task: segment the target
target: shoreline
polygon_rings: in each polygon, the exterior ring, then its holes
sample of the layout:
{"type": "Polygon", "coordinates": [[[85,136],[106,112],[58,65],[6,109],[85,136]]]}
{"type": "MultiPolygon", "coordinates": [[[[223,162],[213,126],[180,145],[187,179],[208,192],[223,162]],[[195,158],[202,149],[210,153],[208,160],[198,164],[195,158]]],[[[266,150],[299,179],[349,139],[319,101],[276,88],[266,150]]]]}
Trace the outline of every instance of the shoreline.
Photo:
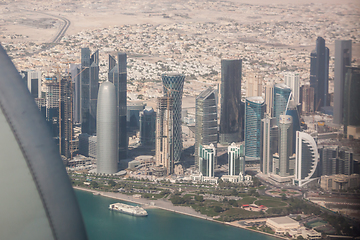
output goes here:
{"type": "MultiPolygon", "coordinates": [[[[162,199],[154,200],[141,198],[139,199],[134,199],[131,195],[121,194],[123,193],[106,192],[85,188],[83,187],[73,186],[73,189],[90,192],[97,195],[110,198],[142,205],[145,209],[150,208],[156,208],[180,214],[198,218],[226,225],[243,229],[263,234],[276,238],[281,239],[289,239],[284,237],[275,235],[244,227],[238,224],[239,220],[231,222],[225,222],[217,221],[212,218],[195,211],[193,208],[189,207],[181,206],[177,206],[173,205],[170,201],[165,201],[162,199]]],[[[259,221],[259,219],[256,220],[259,221]]],[[[247,219],[250,220],[252,219],[247,219]]]]}

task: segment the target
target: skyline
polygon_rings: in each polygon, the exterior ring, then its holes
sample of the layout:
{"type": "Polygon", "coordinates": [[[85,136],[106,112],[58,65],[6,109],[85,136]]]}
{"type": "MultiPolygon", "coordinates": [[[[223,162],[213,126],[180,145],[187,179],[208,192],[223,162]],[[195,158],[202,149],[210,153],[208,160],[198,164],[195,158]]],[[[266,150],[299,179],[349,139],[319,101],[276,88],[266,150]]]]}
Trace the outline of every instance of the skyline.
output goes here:
{"type": "MultiPolygon", "coordinates": [[[[322,235],[310,229],[309,214],[331,227],[325,234],[355,234],[358,230],[352,217],[357,211],[337,210],[328,204],[333,196],[345,190],[348,194],[344,202],[351,201],[360,185],[359,112],[356,108],[357,91],[360,81],[360,25],[356,18],[360,12],[360,4],[303,3],[265,4],[263,0],[250,4],[243,1],[157,1],[147,4],[138,0],[120,2],[112,1],[89,2],[84,0],[43,3],[35,0],[30,2],[19,1],[0,4],[0,40],[11,59],[22,75],[16,77],[26,83],[19,90],[29,89],[29,96],[34,98],[43,118],[50,127],[45,135],[54,139],[63,156],[56,156],[58,166],[62,159],[73,187],[112,193],[117,196],[143,200],[151,207],[168,203],[167,210],[174,210],[178,205],[192,209],[213,221],[229,222],[233,225],[274,234],[298,236],[322,235]],[[336,93],[334,48],[338,40],[348,40],[351,45],[351,66],[344,68],[344,118],[344,126],[333,123],[332,112],[336,93]],[[295,223],[300,227],[282,230],[280,217],[284,215],[287,222],[295,223]],[[144,126],[144,115],[151,108],[155,110],[144,126]],[[307,113],[301,113],[301,104],[309,108],[307,113]],[[259,217],[260,224],[248,222],[259,217]],[[338,224],[329,219],[335,214],[338,224]],[[133,23],[121,24],[122,18],[133,23]],[[208,101],[201,104],[201,97],[208,101]],[[346,229],[341,223],[350,224],[346,229]],[[142,132],[154,130],[154,134],[142,132]],[[120,13],[110,19],[114,12],[120,13]],[[307,98],[306,93],[315,95],[307,98]]],[[[5,119],[2,128],[12,124],[7,116],[3,94],[0,98],[0,117],[5,119]]],[[[47,172],[50,178],[58,176],[47,172]]],[[[14,135],[21,134],[12,129],[14,135]]]]}

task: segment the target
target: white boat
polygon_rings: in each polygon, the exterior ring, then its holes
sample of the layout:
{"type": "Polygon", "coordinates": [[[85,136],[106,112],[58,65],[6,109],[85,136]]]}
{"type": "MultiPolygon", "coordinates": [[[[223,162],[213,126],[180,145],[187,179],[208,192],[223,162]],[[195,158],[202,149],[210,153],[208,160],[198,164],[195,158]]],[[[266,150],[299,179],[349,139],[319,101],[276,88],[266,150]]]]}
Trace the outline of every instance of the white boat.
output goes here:
{"type": "Polygon", "coordinates": [[[112,210],[135,216],[142,216],[144,217],[148,215],[147,211],[142,208],[138,206],[133,206],[121,203],[115,203],[109,205],[109,209],[112,210]]]}

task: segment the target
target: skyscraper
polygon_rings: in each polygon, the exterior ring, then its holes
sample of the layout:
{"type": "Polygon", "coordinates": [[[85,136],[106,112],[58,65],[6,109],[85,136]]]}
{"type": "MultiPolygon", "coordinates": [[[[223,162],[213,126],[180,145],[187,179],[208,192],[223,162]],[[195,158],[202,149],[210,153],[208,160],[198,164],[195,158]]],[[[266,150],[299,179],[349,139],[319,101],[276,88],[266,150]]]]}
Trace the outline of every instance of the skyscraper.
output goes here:
{"type": "Polygon", "coordinates": [[[87,133],[90,135],[96,134],[96,117],[97,97],[98,93],[99,71],[99,52],[98,50],[90,56],[90,48],[82,48],[81,51],[80,91],[80,105],[81,109],[80,116],[82,133],[87,133]]]}
{"type": "Polygon", "coordinates": [[[183,74],[173,73],[167,73],[162,75],[162,80],[164,93],[164,97],[169,97],[173,98],[173,143],[173,147],[174,161],[179,163],[180,159],[182,150],[182,135],[181,120],[182,100],[183,88],[185,77],[183,74]]]}
{"type": "Polygon", "coordinates": [[[274,98],[274,83],[272,82],[267,82],[265,86],[265,97],[266,109],[266,113],[269,117],[273,117],[274,113],[273,106],[275,105],[273,104],[274,98]]]}
{"type": "Polygon", "coordinates": [[[245,155],[244,146],[243,144],[239,145],[237,145],[234,143],[233,143],[229,146],[228,147],[228,164],[229,168],[228,171],[228,175],[232,176],[242,174],[244,177],[245,175],[245,155]]]}
{"type": "Polygon", "coordinates": [[[156,118],[156,147],[155,154],[156,166],[161,166],[165,168],[168,175],[173,173],[174,169],[174,147],[175,139],[173,134],[174,132],[174,125],[173,120],[174,114],[173,109],[174,99],[170,97],[159,97],[158,100],[158,104],[156,118]]]}
{"type": "Polygon", "coordinates": [[[79,64],[71,64],[70,67],[70,71],[73,84],[74,85],[73,90],[73,122],[76,123],[80,123],[81,108],[80,105],[81,100],[80,93],[81,86],[80,73],[81,65],[79,64]]]}
{"type": "Polygon", "coordinates": [[[258,96],[262,96],[262,86],[263,78],[261,75],[252,73],[248,73],[246,79],[246,97],[258,96]]]}
{"type": "Polygon", "coordinates": [[[261,141],[260,146],[261,150],[260,157],[260,170],[263,174],[267,174],[268,175],[273,172],[272,171],[273,155],[274,154],[278,151],[278,127],[276,122],[276,118],[270,117],[266,115],[265,116],[261,121],[261,141]]]}
{"type": "Polygon", "coordinates": [[[116,101],[117,110],[119,117],[118,126],[119,144],[118,148],[119,152],[119,159],[125,159],[127,156],[128,145],[127,128],[126,113],[127,115],[127,57],[126,53],[119,52],[117,56],[118,61],[116,62],[115,58],[109,55],[109,70],[108,77],[109,81],[115,85],[116,101]]]}
{"type": "Polygon", "coordinates": [[[325,45],[325,41],[322,37],[318,37],[316,41],[316,50],[311,53],[310,70],[310,86],[314,88],[315,96],[314,103],[315,109],[319,103],[319,108],[323,107],[328,105],[328,87],[329,65],[329,49],[325,45]]]}
{"type": "Polygon", "coordinates": [[[101,84],[100,87],[98,96],[97,119],[97,172],[100,173],[112,174],[118,172],[118,134],[117,136],[118,117],[116,103],[116,99],[115,86],[111,82],[107,81],[101,84]]]}
{"type": "Polygon", "coordinates": [[[302,88],[302,112],[307,114],[315,112],[314,111],[314,88],[309,85],[304,85],[302,88]]]}
{"type": "Polygon", "coordinates": [[[300,186],[300,187],[310,182],[312,178],[317,177],[315,173],[318,164],[319,158],[317,145],[314,139],[309,134],[302,132],[296,131],[296,150],[295,169],[295,173],[294,184],[300,186]]]}
{"type": "Polygon", "coordinates": [[[291,90],[287,85],[280,83],[279,84],[275,84],[274,89],[274,116],[277,120],[278,124],[279,122],[279,116],[285,114],[285,110],[288,103],[291,90]]]}
{"type": "Polygon", "coordinates": [[[208,145],[212,143],[216,148],[218,138],[217,135],[218,130],[217,123],[217,105],[216,92],[213,88],[208,88],[199,94],[196,99],[195,128],[195,165],[198,166],[199,162],[199,145],[208,145]]]}
{"type": "Polygon", "coordinates": [[[292,147],[293,136],[291,135],[293,134],[292,127],[292,117],[288,115],[280,115],[279,118],[278,138],[279,142],[278,150],[279,162],[279,170],[277,174],[281,176],[281,177],[285,177],[294,174],[294,166],[290,166],[294,163],[290,162],[290,158],[293,154],[292,147]]]}
{"type": "Polygon", "coordinates": [[[72,119],[73,115],[72,100],[73,102],[73,85],[70,76],[62,78],[59,83],[60,85],[60,93],[59,116],[59,137],[60,153],[68,159],[72,157],[71,151],[73,136],[73,123],[72,119]]]}
{"type": "Polygon", "coordinates": [[[156,129],[156,112],[150,107],[146,107],[140,114],[140,142],[142,146],[148,146],[152,147],[155,145],[156,133],[155,135],[156,129]]]}
{"type": "Polygon", "coordinates": [[[300,103],[300,86],[299,73],[293,72],[286,72],[284,75],[284,79],[285,85],[286,85],[291,89],[292,93],[291,100],[293,100],[296,106],[297,105],[300,103]]]}
{"type": "Polygon", "coordinates": [[[333,122],[337,124],[343,123],[343,111],[344,103],[343,105],[344,97],[344,89],[346,69],[347,66],[351,66],[352,50],[352,40],[335,40],[335,56],[334,79],[334,99],[333,118],[333,122]]]}
{"type": "Polygon", "coordinates": [[[216,153],[216,147],[212,144],[208,145],[200,145],[199,148],[199,170],[202,174],[204,176],[210,177],[214,177],[214,172],[216,153]]]}
{"type": "Polygon", "coordinates": [[[41,74],[42,76],[41,72],[32,70],[28,70],[26,71],[22,71],[21,73],[23,76],[24,81],[25,81],[29,91],[34,98],[41,98],[41,74]]]}
{"type": "Polygon", "coordinates": [[[321,169],[320,174],[323,175],[344,174],[349,175],[355,173],[353,156],[353,152],[351,148],[335,146],[323,146],[320,150],[320,161],[321,169]]]}
{"type": "Polygon", "coordinates": [[[347,71],[345,79],[344,94],[344,106],[343,119],[344,129],[345,135],[347,132],[347,126],[360,126],[360,110],[359,106],[360,100],[360,67],[347,67],[347,71]]]}
{"type": "Polygon", "coordinates": [[[59,83],[58,83],[56,78],[47,78],[52,80],[46,80],[45,83],[45,92],[46,114],[46,122],[48,125],[51,135],[55,140],[58,145],[59,129],[59,99],[60,95],[59,90],[59,83]]]}
{"type": "Polygon", "coordinates": [[[228,143],[237,142],[241,141],[242,121],[243,116],[241,114],[241,84],[242,64],[242,60],[238,59],[232,60],[221,60],[221,103],[220,126],[220,134],[219,139],[220,143],[228,143]]]}
{"type": "Polygon", "coordinates": [[[259,160],[260,156],[260,136],[261,120],[264,116],[265,110],[265,105],[264,101],[262,97],[250,97],[246,99],[245,114],[245,151],[246,161],[251,160],[259,160]]]}
{"type": "Polygon", "coordinates": [[[292,134],[293,138],[292,142],[293,144],[292,148],[293,152],[291,153],[295,153],[296,147],[296,131],[300,131],[300,115],[298,111],[298,107],[293,100],[290,100],[285,114],[291,116],[292,118],[292,127],[293,131],[292,134]]]}

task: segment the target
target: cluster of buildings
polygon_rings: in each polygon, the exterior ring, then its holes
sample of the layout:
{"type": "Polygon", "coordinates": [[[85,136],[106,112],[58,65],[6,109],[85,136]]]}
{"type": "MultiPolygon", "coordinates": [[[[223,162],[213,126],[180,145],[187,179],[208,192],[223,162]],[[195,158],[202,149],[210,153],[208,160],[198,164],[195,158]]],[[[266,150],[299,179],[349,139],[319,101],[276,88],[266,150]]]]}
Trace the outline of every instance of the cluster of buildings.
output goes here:
{"type": "MultiPolygon", "coordinates": [[[[333,154],[328,146],[318,147],[316,134],[307,131],[301,119],[302,114],[312,115],[317,111],[331,108],[329,103],[333,102],[334,123],[343,124],[345,135],[348,127],[355,133],[360,125],[360,112],[356,106],[358,100],[359,82],[359,68],[351,65],[351,41],[335,41],[335,77],[334,99],[341,99],[336,104],[328,92],[329,72],[329,50],[325,45],[325,40],[319,36],[316,42],[316,49],[310,54],[310,85],[300,85],[299,73],[293,72],[284,72],[284,81],[277,82],[267,81],[263,89],[264,77],[258,74],[250,74],[246,80],[247,89],[245,97],[241,90],[242,76],[242,59],[221,59],[221,84],[216,89],[209,87],[196,96],[195,117],[195,142],[194,163],[202,180],[216,182],[215,169],[217,165],[218,146],[228,147],[228,174],[222,176],[223,181],[242,182],[251,180],[245,173],[245,163],[259,163],[263,176],[278,183],[292,183],[301,187],[323,175],[340,174],[350,175],[357,172],[359,166],[353,160],[351,149],[336,150],[333,154]]],[[[99,173],[116,173],[119,169],[120,160],[127,158],[129,122],[134,121],[132,125],[140,129],[140,145],[155,149],[155,164],[164,175],[172,175],[176,166],[180,163],[183,146],[182,135],[182,98],[185,80],[185,74],[166,72],[161,75],[163,97],[157,97],[157,109],[145,108],[144,103],[134,104],[127,104],[127,57],[125,53],[118,53],[116,57],[109,55],[107,81],[99,82],[99,50],[91,54],[90,48],[81,48],[81,65],[72,64],[68,76],[47,78],[42,84],[41,73],[34,71],[22,71],[23,78],[40,109],[43,113],[58,144],[61,154],[70,159],[76,150],[87,156],[97,156],[99,173]],[[81,134],[75,138],[73,128],[73,124],[81,127],[81,134]]]]}

